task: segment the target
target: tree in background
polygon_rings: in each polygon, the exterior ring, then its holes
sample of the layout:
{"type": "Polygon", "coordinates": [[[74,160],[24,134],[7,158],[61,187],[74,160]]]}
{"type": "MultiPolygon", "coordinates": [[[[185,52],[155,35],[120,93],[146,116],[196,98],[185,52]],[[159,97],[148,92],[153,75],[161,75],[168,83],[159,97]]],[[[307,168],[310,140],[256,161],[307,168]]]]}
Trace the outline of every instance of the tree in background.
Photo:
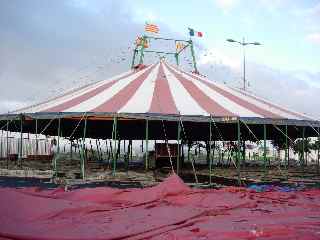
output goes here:
{"type": "MultiPolygon", "coordinates": [[[[271,143],[273,146],[277,151],[277,157],[280,161],[280,152],[281,150],[285,150],[286,148],[286,141],[285,137],[281,137],[277,138],[271,141],[271,143]]],[[[288,140],[288,144],[289,146],[289,142],[288,140]]]]}
{"type": "Polygon", "coordinates": [[[312,146],[310,139],[311,138],[306,138],[305,140],[301,139],[298,139],[294,142],[293,149],[295,153],[295,154],[299,154],[300,163],[302,166],[307,165],[307,157],[310,152],[311,152],[312,146]],[[307,153],[305,159],[304,157],[304,153],[307,153]],[[303,147],[304,145],[304,149],[303,147]]]}
{"type": "Polygon", "coordinates": [[[317,170],[319,173],[320,161],[319,163],[320,157],[320,140],[316,140],[312,145],[312,150],[314,150],[317,154],[317,170]]]}

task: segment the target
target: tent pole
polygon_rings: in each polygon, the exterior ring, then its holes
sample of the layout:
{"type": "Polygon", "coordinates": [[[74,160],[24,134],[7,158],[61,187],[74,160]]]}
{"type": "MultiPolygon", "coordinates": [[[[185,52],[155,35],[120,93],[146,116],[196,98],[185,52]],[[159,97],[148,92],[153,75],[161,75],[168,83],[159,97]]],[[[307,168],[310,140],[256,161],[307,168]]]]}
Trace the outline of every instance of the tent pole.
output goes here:
{"type": "Polygon", "coordinates": [[[143,64],[144,52],[145,47],[144,47],[147,40],[147,36],[143,36],[140,50],[140,57],[139,64],[143,64]]]}
{"type": "Polygon", "coordinates": [[[22,161],[23,145],[23,121],[22,116],[21,114],[20,121],[20,141],[19,156],[19,163],[21,169],[22,167],[22,161]]]}
{"type": "Polygon", "coordinates": [[[123,151],[126,156],[126,140],[124,138],[123,143],[123,151]]]}
{"type": "Polygon", "coordinates": [[[113,176],[115,175],[116,167],[116,162],[117,146],[117,141],[116,143],[117,139],[117,118],[118,117],[114,116],[113,129],[113,139],[114,143],[113,156],[113,168],[112,172],[113,176]]]}
{"type": "Polygon", "coordinates": [[[58,121],[58,132],[57,147],[57,156],[54,156],[54,174],[56,177],[57,173],[57,158],[60,153],[60,142],[61,126],[61,118],[59,118],[58,121]]]}
{"type": "Polygon", "coordinates": [[[36,139],[36,158],[35,158],[37,161],[38,153],[38,120],[36,117],[35,122],[36,120],[35,125],[36,139]]]}
{"type": "MultiPolygon", "coordinates": [[[[290,167],[290,143],[288,143],[288,153],[287,160],[288,164],[287,162],[288,166],[288,171],[290,167]]],[[[291,140],[290,138],[289,140],[291,140]]]]}
{"type": "Polygon", "coordinates": [[[85,178],[85,142],[87,127],[87,115],[85,118],[83,134],[82,146],[81,153],[81,170],[83,181],[85,178]]]}
{"type": "Polygon", "coordinates": [[[145,170],[148,170],[149,165],[148,158],[148,148],[149,132],[149,128],[148,119],[146,119],[146,123],[145,136],[146,146],[145,161],[145,170]]]}
{"type": "Polygon", "coordinates": [[[246,152],[245,145],[246,147],[245,142],[245,140],[243,140],[242,143],[242,148],[243,146],[242,153],[242,167],[245,171],[245,160],[246,152]]]}
{"type": "Polygon", "coordinates": [[[212,151],[211,147],[212,141],[212,118],[210,114],[209,129],[209,183],[211,187],[212,179],[212,175],[211,177],[212,169],[212,157],[211,153],[212,151]]]}
{"type": "Polygon", "coordinates": [[[320,168],[320,127],[318,127],[318,147],[317,162],[317,171],[319,175],[320,170],[319,172],[320,168]]]}
{"type": "Polygon", "coordinates": [[[112,141],[110,141],[110,149],[112,157],[112,168],[111,166],[112,170],[112,174],[114,175],[113,167],[114,167],[115,156],[113,147],[115,136],[114,138],[115,126],[115,117],[113,118],[113,122],[112,137],[112,141]]]}
{"type": "MultiPolygon", "coordinates": [[[[132,140],[129,141],[130,147],[130,156],[129,160],[132,162],[132,157],[133,159],[132,154],[133,156],[132,151],[132,140]]],[[[129,166],[129,161],[128,163],[128,168],[129,166]]]]}
{"type": "Polygon", "coordinates": [[[133,52],[133,58],[132,59],[131,68],[133,68],[135,64],[135,60],[137,52],[137,48],[135,48],[133,52]]]}
{"type": "Polygon", "coordinates": [[[70,140],[70,159],[74,158],[73,157],[73,151],[72,153],[73,149],[72,150],[73,147],[72,146],[73,140],[70,139],[69,142],[70,140]]]}
{"type": "Polygon", "coordinates": [[[1,157],[0,157],[2,161],[3,157],[3,130],[1,130],[1,148],[0,153],[1,151],[0,155],[1,153],[1,157]]]}
{"type": "Polygon", "coordinates": [[[177,53],[175,53],[175,58],[177,66],[179,66],[179,54],[177,53]]]}
{"type": "Polygon", "coordinates": [[[240,119],[238,119],[237,124],[237,132],[238,148],[237,165],[238,179],[239,187],[241,184],[241,171],[240,167],[241,167],[240,161],[241,155],[241,134],[240,123],[240,119]]]}
{"type": "Polygon", "coordinates": [[[144,143],[142,139],[141,144],[141,151],[143,154],[144,150],[144,144],[143,146],[144,143]]]}
{"type": "Polygon", "coordinates": [[[103,159],[103,151],[102,151],[100,139],[98,139],[98,143],[99,153],[99,161],[102,161],[103,159]]]}
{"type": "Polygon", "coordinates": [[[198,72],[196,61],[194,49],[193,43],[191,39],[189,41],[191,52],[192,57],[193,61],[193,64],[195,73],[199,73],[198,72]]]}
{"type": "Polygon", "coordinates": [[[129,165],[130,151],[130,140],[128,140],[128,143],[126,153],[126,159],[125,166],[127,172],[129,169],[129,165]]]}
{"type": "Polygon", "coordinates": [[[285,129],[285,135],[286,133],[285,140],[285,150],[286,148],[285,152],[286,166],[286,168],[288,172],[289,166],[289,161],[288,154],[289,156],[288,141],[288,127],[286,124],[285,129]]]}
{"type": "Polygon", "coordinates": [[[120,157],[121,148],[120,150],[121,147],[121,140],[119,135],[118,134],[117,150],[116,160],[117,162],[120,157]]]}
{"type": "Polygon", "coordinates": [[[9,123],[10,123],[8,118],[7,122],[6,137],[6,148],[7,164],[7,169],[9,169],[9,123]]]}
{"type": "Polygon", "coordinates": [[[98,145],[98,139],[95,139],[96,149],[97,156],[96,156],[99,161],[100,159],[100,155],[98,145]]]}
{"type": "Polygon", "coordinates": [[[180,135],[181,131],[180,120],[178,122],[177,142],[177,168],[176,172],[178,176],[179,175],[180,165],[180,135]]]}
{"type": "Polygon", "coordinates": [[[263,155],[264,161],[264,178],[266,178],[267,172],[267,150],[266,143],[267,131],[266,124],[264,124],[263,127],[264,144],[264,151],[263,155]]]}
{"type": "Polygon", "coordinates": [[[304,157],[305,149],[305,127],[303,127],[302,132],[302,141],[303,139],[302,143],[303,147],[302,145],[302,160],[303,166],[304,168],[305,162],[305,155],[304,157]]]}

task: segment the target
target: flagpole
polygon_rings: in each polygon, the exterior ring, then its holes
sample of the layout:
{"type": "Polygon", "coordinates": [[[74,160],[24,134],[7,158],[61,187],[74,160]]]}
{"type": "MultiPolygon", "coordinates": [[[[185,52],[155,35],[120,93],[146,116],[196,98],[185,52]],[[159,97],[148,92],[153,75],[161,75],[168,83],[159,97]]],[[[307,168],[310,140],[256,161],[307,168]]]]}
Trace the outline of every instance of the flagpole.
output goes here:
{"type": "Polygon", "coordinates": [[[190,41],[189,41],[191,52],[192,57],[193,61],[193,62],[195,73],[199,73],[198,72],[196,61],[194,50],[193,43],[192,39],[191,41],[191,35],[190,37],[190,41]]]}

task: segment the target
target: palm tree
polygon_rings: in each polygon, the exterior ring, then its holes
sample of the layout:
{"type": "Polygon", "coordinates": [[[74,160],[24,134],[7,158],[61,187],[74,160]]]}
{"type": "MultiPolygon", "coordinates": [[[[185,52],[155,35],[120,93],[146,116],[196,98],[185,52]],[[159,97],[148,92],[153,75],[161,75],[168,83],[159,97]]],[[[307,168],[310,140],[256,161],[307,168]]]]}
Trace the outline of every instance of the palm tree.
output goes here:
{"type": "Polygon", "coordinates": [[[312,149],[317,152],[317,170],[319,173],[320,163],[320,139],[318,140],[316,140],[312,145],[312,149]]]}
{"type": "Polygon", "coordinates": [[[308,156],[307,154],[305,160],[304,157],[304,153],[310,153],[312,148],[312,145],[309,138],[304,139],[306,140],[300,139],[296,140],[293,146],[294,153],[297,154],[297,153],[299,154],[300,164],[303,165],[307,165],[307,156],[308,156]],[[303,161],[304,159],[304,163],[303,161]]]}
{"type": "Polygon", "coordinates": [[[280,159],[280,152],[281,150],[285,150],[286,148],[286,139],[284,138],[278,137],[280,138],[277,138],[271,141],[271,143],[277,151],[278,158],[280,159]]]}

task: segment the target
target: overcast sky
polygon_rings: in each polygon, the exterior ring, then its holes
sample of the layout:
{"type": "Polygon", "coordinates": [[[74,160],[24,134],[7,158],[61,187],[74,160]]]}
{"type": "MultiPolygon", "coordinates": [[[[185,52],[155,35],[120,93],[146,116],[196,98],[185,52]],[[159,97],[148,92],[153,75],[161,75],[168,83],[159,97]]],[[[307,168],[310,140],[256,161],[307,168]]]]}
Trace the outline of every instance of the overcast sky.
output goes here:
{"type": "MultiPolygon", "coordinates": [[[[226,42],[226,38],[242,39],[261,42],[263,46],[250,46],[247,50],[247,77],[249,81],[249,90],[286,107],[320,118],[320,33],[320,1],[266,0],[247,1],[241,0],[233,0],[145,1],[141,0],[129,1],[67,0],[63,1],[35,0],[24,1],[14,0],[0,0],[0,109],[2,113],[46,99],[70,88],[106,78],[118,73],[128,70],[132,56],[133,43],[136,36],[143,34],[145,21],[149,21],[159,25],[161,36],[179,37],[188,38],[188,26],[204,33],[202,38],[195,38],[197,57],[200,71],[213,80],[240,87],[242,72],[242,52],[239,46],[226,42]]],[[[156,56],[151,56],[145,60],[150,63],[156,60],[156,56]]],[[[182,67],[189,71],[189,65],[184,62],[182,67]]]]}

